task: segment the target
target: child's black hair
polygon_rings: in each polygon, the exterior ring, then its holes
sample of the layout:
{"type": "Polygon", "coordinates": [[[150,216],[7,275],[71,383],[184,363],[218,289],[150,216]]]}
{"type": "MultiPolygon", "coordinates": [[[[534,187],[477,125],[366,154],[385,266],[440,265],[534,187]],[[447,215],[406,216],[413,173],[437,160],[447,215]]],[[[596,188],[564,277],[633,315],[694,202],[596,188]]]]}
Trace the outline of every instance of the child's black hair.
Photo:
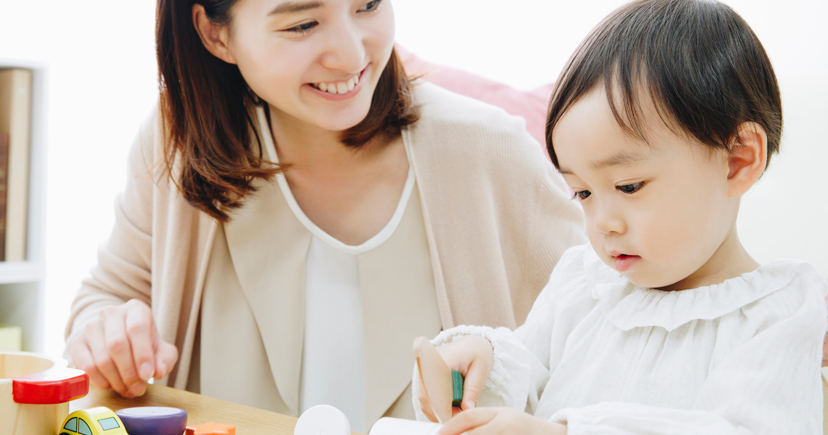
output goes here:
{"type": "Polygon", "coordinates": [[[659,114],[668,126],[678,133],[682,132],[713,148],[727,149],[737,134],[739,125],[745,122],[755,122],[765,130],[767,137],[767,157],[778,151],[783,126],[781,100],[776,78],[769,59],[760,41],[744,20],[728,6],[713,0],[638,0],[621,7],[601,22],[587,37],[570,59],[558,79],[549,106],[546,131],[547,148],[553,163],[559,168],[552,138],[553,129],[570,107],[602,82],[609,104],[618,123],[632,136],[646,140],[641,98],[651,98],[659,114]]]}

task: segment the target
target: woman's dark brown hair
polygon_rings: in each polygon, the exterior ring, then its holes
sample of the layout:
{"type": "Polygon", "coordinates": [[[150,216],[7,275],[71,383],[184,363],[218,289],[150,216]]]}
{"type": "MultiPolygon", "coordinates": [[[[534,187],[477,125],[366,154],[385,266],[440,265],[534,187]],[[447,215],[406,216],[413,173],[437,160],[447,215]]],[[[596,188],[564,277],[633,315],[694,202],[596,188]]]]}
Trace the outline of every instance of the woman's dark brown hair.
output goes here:
{"type": "Polygon", "coordinates": [[[767,137],[767,161],[778,151],[783,125],[780,93],[774,71],[762,44],[744,20],[728,6],[712,0],[639,0],[621,7],[600,23],[587,37],[570,59],[558,80],[550,102],[547,118],[546,138],[548,151],[555,166],[559,168],[552,138],[553,130],[569,108],[581,97],[602,84],[614,117],[629,135],[646,140],[641,98],[651,99],[665,123],[678,133],[682,132],[713,148],[727,149],[737,136],[739,125],[753,121],[765,130],[767,137]]]}
{"type": "MultiPolygon", "coordinates": [[[[242,205],[242,198],[256,189],[251,184],[256,178],[269,179],[282,169],[263,158],[261,141],[248,109],[259,100],[250,91],[237,66],[226,63],[210,54],[203,45],[192,21],[193,4],[202,4],[209,19],[216,24],[230,24],[233,8],[238,0],[159,0],[157,5],[156,46],[159,73],[161,121],[166,135],[166,163],[169,176],[173,177],[180,167],[180,177],[173,180],[189,203],[222,222],[229,221],[229,211],[242,205]],[[257,149],[250,149],[252,138],[258,143],[257,149]],[[177,171],[171,171],[174,162],[177,171]]],[[[416,121],[417,114],[411,100],[411,84],[396,53],[392,51],[391,57],[379,80],[368,115],[357,125],[343,133],[341,140],[347,146],[360,147],[379,134],[393,134],[400,128],[416,121]]]]}

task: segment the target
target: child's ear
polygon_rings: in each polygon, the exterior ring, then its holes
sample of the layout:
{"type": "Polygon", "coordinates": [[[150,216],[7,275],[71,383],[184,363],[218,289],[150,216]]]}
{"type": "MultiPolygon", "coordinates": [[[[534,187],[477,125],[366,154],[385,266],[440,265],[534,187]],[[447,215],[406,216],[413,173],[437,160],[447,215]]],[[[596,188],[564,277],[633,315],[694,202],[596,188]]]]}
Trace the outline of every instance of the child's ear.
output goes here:
{"type": "Polygon", "coordinates": [[[231,64],[235,64],[236,62],[228,47],[228,40],[229,30],[228,26],[213,23],[208,17],[203,5],[197,3],[192,6],[192,16],[193,24],[204,46],[211,54],[224,61],[231,64]]]}
{"type": "Polygon", "coordinates": [[[739,125],[736,136],[732,140],[728,152],[728,192],[731,197],[741,196],[749,190],[761,176],[765,169],[767,161],[767,135],[761,126],[752,122],[747,122],[739,125]]]}

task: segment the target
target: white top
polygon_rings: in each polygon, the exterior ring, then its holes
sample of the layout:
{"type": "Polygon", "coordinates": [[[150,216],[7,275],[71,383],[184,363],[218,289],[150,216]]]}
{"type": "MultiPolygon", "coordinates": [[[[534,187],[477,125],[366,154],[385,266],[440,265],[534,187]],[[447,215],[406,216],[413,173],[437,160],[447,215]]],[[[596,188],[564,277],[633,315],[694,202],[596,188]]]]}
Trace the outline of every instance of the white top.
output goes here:
{"type": "MultiPolygon", "coordinates": [[[[479,334],[491,340],[494,350],[493,367],[481,398],[480,406],[512,406],[551,421],[568,422],[568,434],[631,434],[654,433],[687,434],[821,434],[823,409],[820,370],[822,344],[828,316],[823,298],[828,294],[828,284],[812,265],[798,261],[776,261],[720,284],[681,291],[663,291],[636,287],[602,262],[587,244],[566,251],[522,327],[515,330],[462,326],[442,332],[433,342],[439,347],[465,334],[479,334]]],[[[415,399],[418,417],[424,418],[415,399]]]]}
{"type": "MultiPolygon", "coordinates": [[[[366,419],[366,401],[365,350],[360,278],[358,256],[378,247],[390,238],[399,225],[415,185],[414,170],[410,168],[405,185],[396,209],[391,219],[377,234],[358,246],[347,245],[322,230],[306,216],[293,196],[284,174],[279,172],[276,176],[282,194],[296,218],[313,234],[306,258],[305,283],[305,324],[299,403],[301,413],[317,405],[324,404],[334,406],[346,415],[354,431],[367,432],[366,419]]],[[[278,157],[271,138],[265,133],[265,148],[271,161],[278,163],[278,157]]],[[[262,131],[267,131],[266,125],[262,125],[262,131]]]]}

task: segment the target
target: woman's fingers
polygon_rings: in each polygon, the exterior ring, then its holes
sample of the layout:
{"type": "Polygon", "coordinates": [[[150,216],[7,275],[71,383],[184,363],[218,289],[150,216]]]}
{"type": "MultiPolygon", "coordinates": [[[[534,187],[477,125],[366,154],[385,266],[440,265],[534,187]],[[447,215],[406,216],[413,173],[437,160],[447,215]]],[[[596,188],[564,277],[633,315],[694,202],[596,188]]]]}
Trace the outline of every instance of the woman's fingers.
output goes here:
{"type": "Polygon", "coordinates": [[[142,395],[147,385],[140,379],[135,363],[134,355],[130,338],[128,334],[126,320],[130,314],[130,307],[128,303],[120,306],[109,306],[100,311],[104,327],[105,348],[118,373],[112,377],[118,377],[120,381],[125,387],[125,391],[121,391],[111,377],[107,376],[114,389],[126,397],[142,395]]]}
{"type": "Polygon", "coordinates": [[[155,379],[160,379],[169,374],[172,370],[178,358],[178,352],[176,347],[158,338],[158,345],[155,356],[155,364],[156,368],[155,375],[155,379]]]}
{"type": "Polygon", "coordinates": [[[125,326],[125,330],[129,345],[132,352],[133,364],[135,368],[139,383],[144,383],[155,375],[156,370],[155,363],[155,351],[157,336],[154,325],[150,308],[146,305],[136,300],[131,300],[125,304],[126,313],[125,326]]]}
{"type": "Polygon", "coordinates": [[[88,324],[84,329],[85,340],[88,345],[94,364],[94,369],[101,374],[112,389],[126,397],[131,397],[133,396],[123,382],[117,367],[109,352],[106,341],[106,334],[103,319],[99,319],[88,324]]]}
{"type": "MultiPolygon", "coordinates": [[[[72,341],[69,346],[69,352],[75,367],[87,373],[93,385],[102,389],[111,389],[111,386],[104,376],[98,369],[86,339],[86,334],[79,336],[72,341]]],[[[87,329],[91,326],[87,324],[87,329]]]]}
{"type": "Polygon", "coordinates": [[[112,306],[102,309],[98,317],[87,324],[82,332],[69,345],[69,352],[73,359],[75,366],[87,372],[93,384],[104,389],[111,388],[123,396],[129,398],[143,394],[146,389],[146,381],[153,377],[160,379],[171,372],[178,358],[178,352],[175,346],[161,340],[153,320],[150,306],[137,300],[132,300],[119,306],[112,306]]]}

